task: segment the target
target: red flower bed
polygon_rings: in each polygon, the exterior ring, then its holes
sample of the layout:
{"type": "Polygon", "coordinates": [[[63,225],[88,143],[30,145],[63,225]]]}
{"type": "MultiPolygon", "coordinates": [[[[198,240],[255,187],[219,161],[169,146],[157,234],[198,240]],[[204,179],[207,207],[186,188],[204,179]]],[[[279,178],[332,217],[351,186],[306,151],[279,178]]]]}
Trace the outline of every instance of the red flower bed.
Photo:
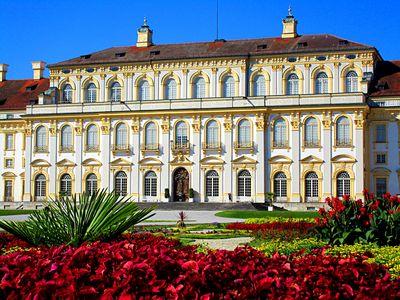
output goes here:
{"type": "Polygon", "coordinates": [[[320,299],[338,298],[343,299],[366,299],[374,297],[395,299],[400,297],[400,279],[392,280],[384,267],[363,263],[361,257],[345,259],[324,256],[322,251],[296,259],[276,255],[272,258],[265,257],[262,253],[251,248],[238,248],[234,251],[221,250],[208,253],[196,253],[194,246],[182,247],[178,241],[145,234],[141,234],[108,243],[97,242],[77,248],[61,246],[0,256],[0,299],[7,299],[197,299],[320,299]]]}
{"type": "Polygon", "coordinates": [[[26,248],[32,247],[29,244],[17,238],[10,234],[6,233],[0,233],[0,254],[9,249],[13,247],[17,247],[26,248]]]}
{"type": "Polygon", "coordinates": [[[269,230],[278,230],[285,231],[290,230],[303,231],[305,232],[310,230],[314,228],[315,224],[307,222],[276,222],[257,224],[234,223],[227,224],[225,228],[232,230],[241,230],[256,231],[268,229],[269,230]]]}

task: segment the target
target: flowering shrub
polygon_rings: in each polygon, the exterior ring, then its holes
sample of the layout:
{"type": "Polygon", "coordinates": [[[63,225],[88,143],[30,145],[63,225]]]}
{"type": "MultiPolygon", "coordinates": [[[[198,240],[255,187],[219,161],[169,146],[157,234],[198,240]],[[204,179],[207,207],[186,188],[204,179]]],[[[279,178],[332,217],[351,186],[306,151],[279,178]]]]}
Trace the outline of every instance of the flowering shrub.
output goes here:
{"type": "Polygon", "coordinates": [[[294,218],[274,217],[269,217],[267,218],[250,218],[246,219],[244,223],[247,224],[260,224],[278,222],[302,222],[315,223],[315,219],[313,218],[294,218]]]}
{"type": "Polygon", "coordinates": [[[25,249],[31,247],[31,245],[21,240],[10,234],[6,233],[0,233],[0,255],[9,252],[11,248],[12,250],[10,251],[14,251],[17,249],[25,249]]]}
{"type": "Polygon", "coordinates": [[[297,222],[275,222],[260,224],[253,224],[235,223],[227,224],[226,227],[227,229],[236,230],[244,230],[251,231],[256,238],[267,239],[280,239],[303,238],[308,237],[312,235],[315,227],[315,224],[302,221],[297,222]]]}
{"type": "Polygon", "coordinates": [[[266,256],[271,256],[276,253],[283,255],[289,256],[297,253],[302,252],[302,254],[311,252],[311,250],[326,246],[327,244],[326,242],[313,238],[296,238],[288,240],[279,239],[263,240],[257,240],[249,245],[263,252],[266,256]]]}
{"type": "Polygon", "coordinates": [[[361,200],[353,201],[345,196],[342,200],[337,198],[327,198],[326,201],[331,209],[326,212],[322,207],[319,212],[321,217],[316,219],[319,236],[327,240],[332,244],[352,244],[362,242],[375,243],[379,245],[400,245],[400,198],[386,193],[382,198],[378,198],[364,190],[364,195],[365,199],[364,204],[361,200]]]}
{"type": "Polygon", "coordinates": [[[347,257],[357,254],[363,255],[367,262],[372,263],[376,263],[388,266],[390,273],[396,276],[400,276],[400,246],[384,246],[380,247],[375,244],[356,244],[352,245],[341,245],[326,249],[326,255],[339,255],[347,257]]]}
{"type": "Polygon", "coordinates": [[[190,246],[182,247],[178,241],[147,234],[137,234],[111,242],[96,242],[75,247],[62,245],[49,248],[44,247],[39,250],[0,256],[0,299],[7,299],[150,299],[310,299],[352,299],[368,299],[379,295],[394,299],[400,297],[400,279],[391,280],[390,275],[385,268],[376,264],[366,264],[360,257],[352,258],[341,258],[325,256],[322,252],[297,258],[290,258],[276,254],[269,258],[259,251],[246,247],[237,248],[233,251],[222,250],[205,253],[196,253],[196,247],[190,246]]]}

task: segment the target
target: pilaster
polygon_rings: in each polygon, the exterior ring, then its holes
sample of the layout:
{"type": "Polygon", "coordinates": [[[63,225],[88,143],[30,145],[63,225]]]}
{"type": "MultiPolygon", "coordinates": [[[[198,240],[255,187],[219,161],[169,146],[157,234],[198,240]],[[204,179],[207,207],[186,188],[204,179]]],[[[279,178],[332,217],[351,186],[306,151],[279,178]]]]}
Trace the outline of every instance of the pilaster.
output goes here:
{"type": "Polygon", "coordinates": [[[301,143],[300,132],[300,113],[291,113],[291,122],[292,138],[291,142],[292,152],[292,161],[293,159],[291,176],[292,180],[291,185],[292,183],[291,190],[292,193],[291,198],[291,202],[301,202],[301,179],[300,156],[301,143]]]}
{"type": "Polygon", "coordinates": [[[323,128],[321,145],[323,146],[323,159],[324,163],[322,167],[324,176],[323,185],[323,200],[324,201],[326,197],[331,197],[332,195],[332,176],[329,175],[332,174],[332,165],[331,161],[332,155],[332,119],[331,112],[323,112],[322,119],[323,128]]]}

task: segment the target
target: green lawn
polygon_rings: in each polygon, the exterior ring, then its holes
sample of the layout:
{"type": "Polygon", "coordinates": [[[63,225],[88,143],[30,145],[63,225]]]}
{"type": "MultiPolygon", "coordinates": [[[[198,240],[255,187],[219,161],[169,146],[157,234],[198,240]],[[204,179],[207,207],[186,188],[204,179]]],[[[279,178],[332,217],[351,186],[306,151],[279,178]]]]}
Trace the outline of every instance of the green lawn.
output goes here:
{"type": "Polygon", "coordinates": [[[17,210],[7,209],[5,210],[0,210],[0,216],[14,215],[29,214],[30,214],[36,210],[17,210]]]}
{"type": "Polygon", "coordinates": [[[318,216],[318,212],[314,211],[307,212],[293,211],[237,211],[234,210],[230,211],[224,211],[214,214],[219,217],[234,218],[240,218],[244,219],[253,218],[263,218],[271,217],[294,218],[314,218],[318,216]]]}

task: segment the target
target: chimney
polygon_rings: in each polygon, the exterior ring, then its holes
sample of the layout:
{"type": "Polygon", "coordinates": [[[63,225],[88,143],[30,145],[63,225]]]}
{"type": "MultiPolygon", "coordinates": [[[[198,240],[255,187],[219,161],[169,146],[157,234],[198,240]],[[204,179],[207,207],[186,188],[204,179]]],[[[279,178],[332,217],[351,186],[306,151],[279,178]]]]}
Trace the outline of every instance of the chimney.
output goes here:
{"type": "Polygon", "coordinates": [[[36,80],[38,80],[44,78],[44,71],[46,63],[42,61],[36,61],[32,62],[33,75],[33,79],[36,80]]]}
{"type": "Polygon", "coordinates": [[[282,38],[294,38],[298,36],[297,31],[297,21],[293,16],[291,7],[289,5],[288,14],[285,19],[282,20],[283,25],[283,29],[282,38]]]}
{"type": "Polygon", "coordinates": [[[6,64],[0,64],[0,82],[2,82],[6,80],[6,74],[8,69],[8,65],[6,64]]]}
{"type": "Polygon", "coordinates": [[[152,45],[153,45],[152,40],[152,35],[153,31],[149,28],[146,17],[145,16],[143,25],[138,29],[138,36],[136,46],[139,47],[148,47],[152,45]]]}

